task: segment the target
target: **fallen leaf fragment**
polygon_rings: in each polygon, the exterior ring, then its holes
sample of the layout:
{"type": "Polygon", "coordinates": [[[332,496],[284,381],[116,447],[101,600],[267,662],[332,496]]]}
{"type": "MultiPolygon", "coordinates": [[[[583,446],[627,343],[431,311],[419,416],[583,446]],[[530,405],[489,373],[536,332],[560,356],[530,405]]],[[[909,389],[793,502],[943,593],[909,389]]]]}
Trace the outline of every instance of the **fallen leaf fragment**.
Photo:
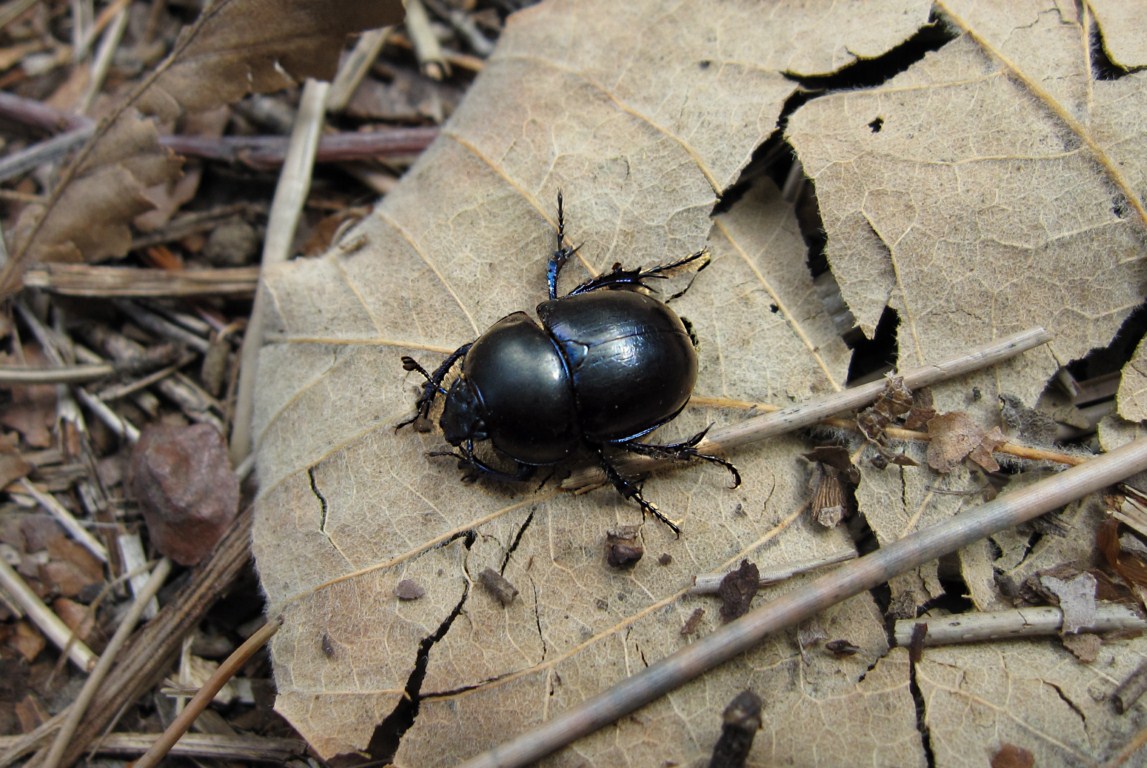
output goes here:
{"type": "Polygon", "coordinates": [[[1147,36],[1143,35],[1142,6],[1120,0],[1090,0],[1088,6],[1095,15],[1101,33],[1100,37],[1104,50],[1113,63],[1127,70],[1147,68],[1147,36]]]}
{"type": "Polygon", "coordinates": [[[39,262],[61,262],[98,261],[125,255],[131,243],[130,220],[153,207],[146,189],[176,178],[182,163],[172,152],[160,147],[155,123],[135,110],[127,109],[97,139],[98,143],[78,159],[70,177],[66,175],[57,196],[44,205],[31,205],[22,212],[14,232],[14,250],[24,259],[39,262]]]}
{"type": "Polygon", "coordinates": [[[857,418],[858,425],[862,432],[868,439],[878,443],[883,440],[885,428],[892,424],[911,410],[913,403],[912,393],[904,384],[903,377],[890,376],[886,378],[885,389],[877,400],[868,408],[861,411],[857,418]]]}
{"type": "MultiPolygon", "coordinates": [[[[57,400],[56,386],[52,385],[13,386],[10,391],[9,399],[0,410],[0,424],[19,432],[27,445],[33,448],[46,448],[53,444],[52,430],[55,424],[57,400]]],[[[39,366],[48,366],[47,360],[31,346],[25,348],[20,364],[39,366]]],[[[13,363],[17,362],[9,357],[8,362],[13,363]]]]}
{"type": "Polygon", "coordinates": [[[1116,399],[1118,412],[1123,418],[1133,422],[1147,421],[1147,337],[1137,345],[1131,358],[1123,367],[1116,399]]]}
{"type": "Polygon", "coordinates": [[[142,509],[152,543],[161,553],[184,565],[195,565],[209,554],[239,512],[239,481],[232,470],[224,439],[213,426],[205,424],[187,426],[152,425],[145,430],[131,453],[131,488],[142,509]]]}
{"type": "Polygon", "coordinates": [[[1098,635],[1091,633],[1081,633],[1062,636],[1061,643],[1081,662],[1087,664],[1097,661],[1102,644],[1102,640],[1098,635]]]}
{"type": "Polygon", "coordinates": [[[23,458],[18,449],[18,440],[15,435],[0,435],[0,488],[4,488],[11,483],[24,477],[32,470],[32,465],[23,458]]]}
{"type": "Polygon", "coordinates": [[[199,112],[234,101],[247,94],[284,89],[307,77],[332,78],[347,34],[399,22],[403,12],[399,1],[367,2],[360,0],[332,4],[298,0],[276,3],[250,3],[228,0],[210,5],[195,23],[183,31],[168,58],[112,113],[61,177],[61,182],[46,204],[29,206],[21,216],[15,233],[13,254],[0,273],[0,297],[17,289],[23,266],[29,262],[96,261],[124,256],[131,244],[131,220],[153,208],[159,189],[178,178],[182,161],[159,145],[155,116],[167,123],[186,113],[199,112]]]}
{"type": "Polygon", "coordinates": [[[8,645],[21,654],[26,661],[33,662],[46,646],[46,641],[42,634],[28,621],[20,621],[15,623],[15,628],[7,640],[8,645]]]}
{"type": "Polygon", "coordinates": [[[1094,623],[1096,615],[1096,595],[1097,579],[1089,572],[1083,572],[1070,579],[1065,580],[1046,574],[1040,577],[1041,584],[1058,599],[1059,606],[1063,612],[1063,626],[1061,631],[1065,635],[1077,633],[1094,623]]]}
{"type": "Polygon", "coordinates": [[[1007,439],[998,427],[994,427],[984,433],[980,441],[969,454],[968,458],[988,472],[998,472],[1001,466],[994,458],[993,453],[1006,443],[1007,439]]]}
{"type": "Polygon", "coordinates": [[[210,5],[199,20],[180,35],[169,58],[158,68],[156,76],[140,99],[141,109],[170,119],[183,111],[194,112],[234,101],[245,95],[284,89],[307,77],[329,80],[335,73],[339,54],[348,34],[402,22],[402,4],[394,0],[375,2],[356,0],[332,4],[298,0],[266,4],[227,0],[210,5]]]}
{"type": "Polygon", "coordinates": [[[948,474],[967,457],[989,472],[998,471],[1000,467],[991,454],[1007,440],[997,427],[987,432],[974,420],[962,411],[937,415],[927,422],[930,439],[927,453],[929,465],[938,472],[948,474]]]}

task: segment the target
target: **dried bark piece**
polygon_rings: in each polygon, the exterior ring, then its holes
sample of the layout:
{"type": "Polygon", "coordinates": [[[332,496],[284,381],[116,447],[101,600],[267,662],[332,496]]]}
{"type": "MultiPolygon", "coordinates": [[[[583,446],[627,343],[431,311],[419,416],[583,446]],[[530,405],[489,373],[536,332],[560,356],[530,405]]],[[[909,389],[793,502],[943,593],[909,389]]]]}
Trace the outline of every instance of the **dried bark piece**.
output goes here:
{"type": "Polygon", "coordinates": [[[19,452],[17,445],[18,441],[14,435],[1,435],[0,440],[0,488],[5,487],[11,483],[24,477],[31,471],[32,465],[25,460],[19,452]]]}
{"type": "Polygon", "coordinates": [[[860,471],[852,464],[848,451],[837,446],[821,446],[808,453],[804,454],[805,458],[815,462],[810,484],[812,491],[810,511],[814,519],[824,528],[832,528],[838,525],[850,512],[845,484],[854,487],[860,482],[860,471]]]}
{"type": "Polygon", "coordinates": [[[991,768],[1033,768],[1035,762],[1034,755],[1028,750],[1010,743],[1003,743],[992,757],[990,762],[991,768]]]}
{"type": "Polygon", "coordinates": [[[644,554],[644,547],[638,537],[638,528],[634,526],[621,526],[616,529],[608,532],[606,540],[606,562],[611,567],[621,569],[634,567],[644,554]]]}
{"type": "Polygon", "coordinates": [[[761,711],[763,702],[759,696],[748,689],[740,693],[732,700],[723,713],[723,722],[721,735],[714,748],[709,768],[736,768],[744,765],[748,757],[755,736],[762,724],[761,711]]]}
{"type": "Polygon", "coordinates": [[[491,568],[487,567],[479,574],[479,581],[486,590],[492,595],[504,606],[510,605],[518,594],[518,590],[500,573],[491,568]]]}
{"type": "Polygon", "coordinates": [[[718,594],[722,601],[720,612],[721,617],[724,622],[730,622],[748,612],[752,600],[759,588],[759,570],[756,565],[746,560],[742,560],[739,568],[727,574],[722,580],[718,590],[718,594]]]}
{"type": "Polygon", "coordinates": [[[397,598],[402,601],[412,601],[417,600],[425,596],[425,589],[412,579],[402,579],[396,585],[394,589],[394,593],[397,598]]]}
{"type": "Polygon", "coordinates": [[[195,565],[208,555],[238,514],[239,482],[232,470],[224,439],[214,427],[206,424],[189,426],[156,425],[147,428],[134,448],[131,461],[131,488],[141,506],[153,545],[162,553],[183,565],[195,565]]]}
{"type": "Polygon", "coordinates": [[[885,390],[875,403],[857,415],[857,423],[861,431],[868,439],[878,443],[882,442],[885,428],[910,411],[913,405],[913,394],[904,384],[902,377],[889,376],[886,381],[885,390]]]}
{"type": "Polygon", "coordinates": [[[705,612],[704,608],[698,607],[692,612],[679,632],[683,636],[687,636],[696,633],[705,612]]]}

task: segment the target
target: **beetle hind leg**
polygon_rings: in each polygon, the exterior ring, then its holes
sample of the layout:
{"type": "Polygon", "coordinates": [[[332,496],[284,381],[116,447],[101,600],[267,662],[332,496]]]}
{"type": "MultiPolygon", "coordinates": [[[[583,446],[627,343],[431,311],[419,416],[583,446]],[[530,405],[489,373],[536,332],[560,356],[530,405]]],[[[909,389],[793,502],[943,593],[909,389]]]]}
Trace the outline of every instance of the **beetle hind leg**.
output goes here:
{"type": "Polygon", "coordinates": [[[473,343],[467,343],[456,350],[443,361],[433,373],[429,373],[424,367],[411,357],[405,355],[401,359],[404,370],[420,373],[426,380],[422,392],[415,402],[416,412],[414,416],[402,422],[395,426],[396,431],[402,427],[420,422],[424,422],[428,419],[430,410],[437,395],[446,393],[442,386],[442,382],[459,359],[465,356],[473,343]]]}
{"type": "Polygon", "coordinates": [[[719,456],[698,451],[696,447],[705,436],[711,427],[711,425],[690,438],[680,442],[668,444],[652,444],[633,441],[629,442],[618,443],[619,447],[631,452],[651,457],[681,461],[703,460],[723,467],[730,472],[733,478],[733,489],[741,485],[741,476],[735,465],[719,456]]]}
{"type": "Polygon", "coordinates": [[[709,265],[711,258],[707,249],[702,249],[682,259],[645,270],[640,268],[625,269],[616,263],[611,271],[588,280],[577,286],[567,295],[572,296],[587,293],[605,288],[631,286],[652,290],[645,281],[651,279],[666,279],[673,273],[696,262],[695,273],[685,288],[669,297],[664,301],[671,301],[684,295],[689,289],[699,273],[709,265]]]}
{"type": "Polygon", "coordinates": [[[642,496],[642,489],[640,485],[622,476],[605,455],[601,447],[596,448],[600,463],[610,482],[623,498],[631,499],[639,505],[644,513],[654,517],[671,529],[679,539],[681,533],[681,528],[642,496]]]}

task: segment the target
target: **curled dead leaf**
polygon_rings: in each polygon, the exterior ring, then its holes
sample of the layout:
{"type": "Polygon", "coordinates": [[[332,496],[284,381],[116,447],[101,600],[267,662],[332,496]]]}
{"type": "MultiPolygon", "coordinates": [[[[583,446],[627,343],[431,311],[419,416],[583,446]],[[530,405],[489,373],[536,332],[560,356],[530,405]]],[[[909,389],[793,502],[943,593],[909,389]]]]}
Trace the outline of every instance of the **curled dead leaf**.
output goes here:
{"type": "Polygon", "coordinates": [[[182,162],[160,146],[154,116],[169,124],[185,112],[197,112],[233,101],[247,94],[284,88],[306,77],[331,77],[347,34],[398,22],[402,16],[402,4],[396,0],[329,3],[301,0],[270,4],[225,0],[210,4],[198,20],[181,34],[169,57],[110,114],[64,172],[46,203],[27,207],[17,225],[12,255],[0,273],[0,298],[17,289],[24,265],[32,262],[95,261],[124,256],[131,243],[131,219],[153,208],[147,189],[175,180],[182,162]]]}

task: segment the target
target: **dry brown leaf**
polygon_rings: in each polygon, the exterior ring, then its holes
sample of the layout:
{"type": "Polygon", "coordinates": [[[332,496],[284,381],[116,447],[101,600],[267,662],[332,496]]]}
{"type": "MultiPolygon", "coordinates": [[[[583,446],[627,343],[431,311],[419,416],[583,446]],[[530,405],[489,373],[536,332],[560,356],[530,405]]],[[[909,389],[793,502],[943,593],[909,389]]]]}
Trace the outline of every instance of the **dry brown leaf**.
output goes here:
{"type": "MultiPolygon", "coordinates": [[[[1032,404],[1057,366],[1108,343],[1127,315],[1141,303],[1145,271],[1143,240],[1147,216],[1138,192],[1147,178],[1147,136],[1141,131],[1147,94],[1147,71],[1108,80],[1093,79],[1085,21],[1070,16],[1082,9],[1038,0],[999,3],[939,2],[940,15],[966,33],[880,87],[839,92],[809,102],[793,115],[786,132],[814,183],[828,240],[827,255],[844,297],[863,330],[871,334],[886,306],[899,312],[901,365],[914,365],[1040,323],[1056,335],[1048,348],[966,381],[982,388],[985,413],[1000,392],[1011,392],[1032,404]]],[[[967,407],[964,392],[950,388],[938,393],[937,406],[949,411],[967,407]]]]}
{"type": "Polygon", "coordinates": [[[1147,68],[1147,26],[1144,22],[1145,9],[1142,2],[1128,2],[1124,0],[1089,0],[1088,5],[1095,15],[1100,31],[1104,51],[1113,63],[1128,70],[1147,68]]]}
{"type": "Polygon", "coordinates": [[[153,115],[169,123],[185,112],[197,112],[236,100],[245,94],[283,88],[304,77],[331,77],[347,34],[401,20],[401,4],[395,0],[327,3],[310,0],[280,2],[224,0],[212,4],[199,20],[181,35],[170,55],[134,93],[114,110],[67,170],[46,204],[28,206],[21,216],[15,232],[13,256],[0,274],[0,297],[16,289],[24,262],[97,261],[125,255],[130,244],[132,218],[154,207],[147,188],[171,182],[179,175],[180,161],[159,146],[153,115]]]}
{"type": "Polygon", "coordinates": [[[965,459],[975,446],[979,444],[984,434],[984,429],[965,413],[954,412],[937,415],[928,422],[928,432],[931,439],[928,444],[927,454],[929,466],[943,474],[949,473],[965,459]]]}
{"type": "Polygon", "coordinates": [[[992,455],[993,451],[1005,443],[1006,439],[997,426],[987,431],[963,411],[935,415],[927,423],[930,440],[927,451],[929,465],[939,473],[946,474],[966,458],[990,472],[997,472],[1000,467],[992,455]]]}
{"type": "MultiPolygon", "coordinates": [[[[731,492],[718,471],[692,467],[650,478],[645,492],[683,526],[681,540],[652,520],[639,529],[646,556],[629,571],[609,568],[602,553],[607,530],[642,523],[640,512],[608,489],[574,497],[543,487],[459,483],[453,463],[424,456],[444,445],[440,434],[392,430],[412,412],[416,378],[401,371],[404,353],[432,364],[512,310],[529,309],[542,298],[558,188],[565,192],[567,233],[581,247],[570,281],[615,263],[653,265],[709,245],[714,261],[677,305],[701,339],[701,370],[695,400],[658,438],[673,439],[740,414],[719,404],[789,402],[841,386],[848,357],[813,289],[793,211],[769,182],[759,180],[724,213],[710,218],[712,205],[778,123],[782,104],[796,89],[781,73],[821,74],[896,46],[926,23],[929,5],[866,4],[864,14],[827,2],[820,8],[728,2],[668,8],[662,4],[544,4],[512,17],[497,52],[440,138],[373,214],[346,236],[366,246],[276,268],[267,281],[270,341],[262,353],[256,423],[261,487],[253,545],[271,611],[286,618],[273,646],[280,710],[324,757],[361,748],[409,693],[418,702],[393,762],[411,766],[458,761],[547,719],[689,642],[679,630],[703,606],[698,633],[719,625],[715,599],[685,595],[693,575],[730,570],[744,558],[762,564],[800,561],[853,546],[841,530],[817,531],[803,518],[802,439],[787,436],[736,454],[745,485],[731,492]],[[520,591],[509,606],[473,583],[486,567],[499,572],[520,591]],[[392,589],[405,578],[426,590],[420,600],[399,603],[392,589]]],[[[1033,121],[1058,138],[1071,137],[1023,88],[998,71],[975,40],[962,36],[885,85],[812,98],[791,117],[794,145],[816,180],[833,258],[878,243],[875,230],[899,245],[874,251],[879,260],[844,262],[836,277],[864,323],[891,301],[902,310],[901,349],[906,366],[1043,320],[1065,338],[1056,354],[1106,343],[1135,299],[1143,222],[1113,215],[1101,166],[1059,143],[1047,161],[1030,144],[1033,121]],[[1069,223],[1063,200],[1046,192],[1059,216],[1038,227],[1033,194],[1062,181],[1080,209],[1069,223]],[[883,129],[897,139],[886,151],[855,141],[877,114],[904,124],[883,129]],[[997,248],[1000,242],[1032,259],[1005,282],[997,248]],[[838,225],[863,203],[880,221],[851,231],[838,225]],[[948,94],[964,88],[992,96],[948,107],[948,94]],[[849,184],[870,198],[840,206],[849,184]],[[976,196],[1000,199],[998,209],[970,206],[976,196]],[[870,304],[871,275],[889,273],[870,304]],[[1082,291],[1080,311],[1064,310],[1073,291],[1082,291]],[[980,250],[996,259],[978,275],[980,250]],[[1105,289],[1084,291],[1083,273],[1105,289]],[[903,208],[918,199],[925,217],[903,208]],[[948,187],[929,176],[947,171],[948,187]]],[[[770,716],[753,749],[759,763],[926,765],[904,651],[886,651],[882,619],[868,595],[818,617],[826,637],[846,637],[862,651],[846,659],[802,653],[787,633],[555,756],[552,764],[688,764],[708,758],[723,706],[744,687],[767,692],[770,716]]],[[[940,478],[922,467],[864,468],[857,501],[881,543],[896,539],[976,503],[979,483],[962,466],[940,478]]],[[[937,726],[962,757],[983,763],[1003,740],[1028,746],[1033,738],[966,725],[936,706],[937,726]]],[[[1055,362],[1036,353],[980,385],[989,404],[1003,385],[1033,401],[1055,362]]],[[[911,609],[946,592],[933,565],[919,571],[904,603],[911,609]]],[[[992,559],[986,542],[968,574],[978,602],[992,602],[992,559]]],[[[1088,51],[1078,30],[1057,56],[1083,62],[1088,51]]],[[[968,397],[968,380],[937,389],[937,403],[968,397]]],[[[1021,705],[997,687],[987,709],[1021,705]]],[[[1018,572],[1051,545],[1016,555],[1018,572]]],[[[1120,144],[1128,168],[1143,161],[1120,144]]]]}
{"type": "Polygon", "coordinates": [[[929,648],[916,668],[916,680],[926,705],[925,720],[937,766],[983,766],[1001,741],[1022,745],[1034,755],[1037,766],[1101,765],[1127,742],[1135,728],[1126,718],[1113,717],[1107,694],[1136,667],[1142,657],[1120,642],[1101,646],[1096,662],[1083,665],[1058,644],[1036,640],[929,648]]]}
{"type": "Polygon", "coordinates": [[[968,458],[987,472],[996,472],[1000,470],[1000,465],[992,454],[1007,442],[1007,438],[1003,434],[999,427],[993,427],[982,434],[980,441],[973,447],[968,458]]]}
{"type": "Polygon", "coordinates": [[[152,204],[146,193],[148,187],[166,182],[178,174],[181,163],[173,154],[159,147],[155,124],[130,108],[107,128],[74,169],[74,173],[47,206],[31,205],[23,211],[15,232],[16,249],[36,262],[63,262],[100,261],[124,255],[130,246],[131,234],[128,224],[135,216],[151,209],[152,204]]]}
{"type": "MultiPolygon", "coordinates": [[[[34,466],[23,458],[18,448],[19,440],[16,434],[0,434],[0,488],[4,488],[29,474],[34,466]]],[[[0,423],[4,423],[3,413],[0,413],[0,423]]]]}
{"type": "MultiPolygon", "coordinates": [[[[607,529],[642,522],[640,512],[608,489],[578,497],[482,482],[463,486],[452,463],[426,459],[442,438],[392,430],[412,410],[414,379],[400,370],[402,353],[433,361],[512,310],[533,307],[544,295],[545,260],[553,247],[554,200],[564,190],[568,233],[585,262],[569,266],[572,280],[616,262],[651,265],[709,244],[714,261],[677,305],[702,340],[699,396],[779,402],[842,386],[847,356],[813,290],[792,209],[769,184],[758,185],[730,212],[710,221],[716,191],[728,185],[775,126],[784,101],[796,88],[779,70],[796,65],[825,72],[852,59],[846,49],[886,48],[906,38],[927,16],[926,4],[877,27],[841,13],[836,24],[782,7],[771,20],[754,4],[670,11],[656,4],[542,5],[512,18],[496,54],[441,137],[393,194],[353,234],[370,244],[356,253],[289,265],[269,283],[273,342],[264,352],[257,426],[262,487],[254,546],[273,611],[284,610],[288,620],[274,642],[280,709],[325,756],[359,747],[400,701],[425,638],[432,641],[417,719],[403,738],[400,763],[422,764],[460,759],[598,690],[687,641],[678,631],[697,607],[707,607],[702,631],[713,631],[718,611],[714,599],[685,597],[692,575],[730,569],[743,558],[796,561],[852,546],[841,532],[812,533],[798,516],[806,493],[797,470],[799,440],[781,439],[752,454],[743,488],[731,492],[719,472],[696,469],[652,478],[646,492],[685,527],[681,542],[655,521],[642,526],[646,557],[630,571],[609,569],[601,551],[607,529]],[[469,583],[486,566],[499,570],[521,593],[508,607],[469,583]],[[412,578],[427,590],[421,601],[399,604],[390,591],[401,578],[412,578]],[[332,659],[321,652],[323,632],[340,651],[332,659]]],[[[689,737],[678,708],[665,701],[645,720],[590,740],[598,761],[677,759],[712,747],[689,737]]],[[[835,682],[795,695],[815,711],[827,706],[828,691],[851,692],[884,644],[880,620],[866,597],[848,631],[833,629],[866,649],[846,666],[819,658],[806,674],[835,682]]],[[[691,711],[720,710],[753,674],[734,666],[674,697],[691,711]]],[[[665,439],[687,435],[720,415],[699,404],[665,430],[665,439]]],[[[873,734],[831,734],[836,755],[881,751],[873,734]]],[[[780,637],[760,654],[799,667],[797,650],[780,637]]],[[[911,699],[901,686],[888,701],[909,718],[911,699]]]]}
{"type": "Polygon", "coordinates": [[[1147,420],[1147,338],[1137,346],[1130,361],[1124,366],[1117,396],[1118,414],[1129,421],[1136,422],[1147,420]]]}
{"type": "Polygon", "coordinates": [[[314,0],[225,0],[211,4],[194,26],[182,33],[170,58],[161,65],[145,91],[139,94],[137,106],[143,111],[170,120],[185,112],[196,112],[236,100],[248,94],[284,89],[307,77],[328,80],[334,75],[347,34],[399,23],[403,17],[402,3],[392,0],[355,0],[331,3],[314,0]]]}

